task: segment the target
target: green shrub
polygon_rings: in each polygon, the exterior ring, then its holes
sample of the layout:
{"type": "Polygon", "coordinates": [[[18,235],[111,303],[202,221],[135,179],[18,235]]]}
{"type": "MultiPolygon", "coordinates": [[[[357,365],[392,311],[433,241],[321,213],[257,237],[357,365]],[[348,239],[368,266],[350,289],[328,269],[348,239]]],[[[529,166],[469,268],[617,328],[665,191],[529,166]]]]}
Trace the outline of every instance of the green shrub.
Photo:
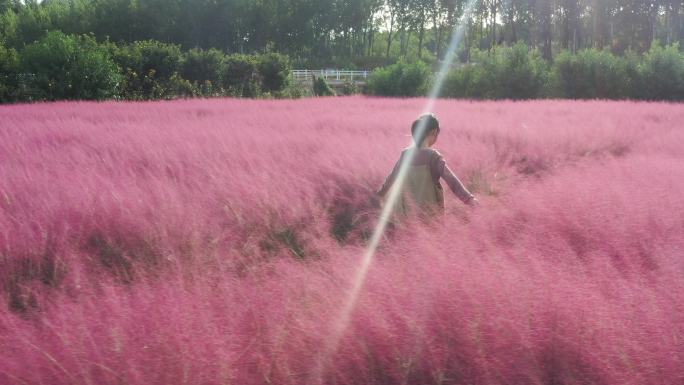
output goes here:
{"type": "Polygon", "coordinates": [[[547,65],[538,50],[529,51],[527,46],[523,43],[519,43],[510,48],[502,49],[500,53],[501,57],[500,64],[496,69],[495,76],[497,88],[495,93],[497,98],[516,99],[530,99],[537,98],[541,96],[548,79],[548,72],[547,65]]]}
{"type": "Polygon", "coordinates": [[[18,18],[15,12],[8,10],[9,11],[0,12],[0,44],[3,44],[7,47],[11,43],[17,41],[17,32],[18,18]]]}
{"type": "Polygon", "coordinates": [[[412,64],[401,62],[385,67],[374,70],[369,77],[367,85],[367,89],[370,94],[386,96],[415,96],[424,95],[427,90],[430,77],[430,71],[427,65],[422,62],[418,61],[412,64]]]}
{"type": "Polygon", "coordinates": [[[504,52],[507,48],[500,48],[489,51],[483,51],[476,49],[471,49],[470,56],[471,62],[450,71],[445,80],[442,93],[448,97],[483,99],[494,99],[502,97],[501,95],[507,93],[502,90],[502,84],[499,83],[502,76],[502,69],[505,67],[504,62],[504,52]]]}
{"type": "Polygon", "coordinates": [[[553,65],[552,84],[553,94],[560,97],[576,99],[606,98],[613,99],[621,99],[629,96],[630,85],[635,80],[628,77],[627,60],[615,56],[607,51],[600,51],[596,49],[586,49],[574,54],[568,51],[561,52],[556,58],[553,65]]]}
{"type": "Polygon", "coordinates": [[[18,81],[17,77],[19,70],[19,57],[16,51],[10,48],[9,49],[0,44],[0,103],[4,103],[14,101],[18,99],[18,81]]]}
{"type": "Polygon", "coordinates": [[[259,56],[257,63],[257,67],[261,80],[261,87],[263,91],[271,93],[276,93],[283,90],[289,85],[291,69],[289,58],[287,56],[277,53],[267,53],[259,56]]]}
{"type": "Polygon", "coordinates": [[[94,38],[90,36],[80,36],[66,35],[60,32],[51,32],[39,41],[25,47],[21,54],[22,70],[31,75],[29,86],[33,94],[39,99],[55,100],[60,99],[94,99],[98,100],[112,97],[116,94],[121,78],[116,65],[110,57],[106,48],[97,44],[94,38]]]}
{"type": "Polygon", "coordinates": [[[642,98],[652,100],[684,100],[684,53],[680,52],[677,44],[664,48],[655,43],[648,52],[644,55],[642,64],[639,69],[640,80],[640,94],[642,98]]]}
{"type": "Polygon", "coordinates": [[[153,69],[158,78],[166,79],[170,79],[175,73],[179,71],[182,57],[180,46],[172,44],[168,44],[153,40],[148,40],[144,41],[138,41],[129,46],[132,51],[132,57],[139,60],[134,63],[134,68],[139,69],[141,73],[146,73],[153,69]]]}
{"type": "Polygon", "coordinates": [[[257,65],[257,61],[256,57],[252,56],[236,54],[227,56],[225,60],[224,72],[222,76],[223,80],[223,87],[228,95],[240,97],[256,97],[259,93],[259,82],[257,65]]]}
{"type": "Polygon", "coordinates": [[[326,81],[324,77],[314,77],[313,84],[313,91],[315,96],[335,96],[336,94],[335,92],[326,81]]]}
{"type": "Polygon", "coordinates": [[[458,98],[473,98],[477,99],[494,98],[492,77],[487,74],[483,65],[477,64],[467,64],[462,67],[456,69],[449,72],[445,80],[442,94],[447,97],[458,98]]]}
{"type": "Polygon", "coordinates": [[[21,7],[14,12],[9,12],[16,14],[12,21],[14,32],[13,36],[9,37],[8,42],[10,45],[18,48],[26,44],[35,42],[45,36],[47,31],[59,29],[52,23],[47,9],[39,4],[33,2],[21,7]]]}
{"type": "Polygon", "coordinates": [[[390,65],[395,63],[395,59],[388,58],[384,55],[374,55],[370,56],[364,56],[358,57],[354,59],[354,67],[361,69],[373,69],[390,65]]]}
{"type": "Polygon", "coordinates": [[[277,95],[281,98],[296,99],[304,97],[309,97],[314,96],[310,87],[304,87],[297,82],[289,82],[287,86],[277,95]]]}
{"type": "Polygon", "coordinates": [[[122,96],[126,99],[154,99],[163,97],[167,92],[169,80],[179,71],[182,57],[180,47],[172,44],[167,44],[152,40],[138,41],[131,44],[113,49],[113,57],[115,61],[121,68],[125,75],[125,80],[122,92],[122,96]]]}
{"type": "Polygon", "coordinates": [[[531,99],[543,96],[548,77],[548,70],[547,65],[537,50],[530,51],[524,43],[519,43],[511,47],[499,47],[488,52],[480,51],[475,49],[471,50],[470,56],[473,63],[464,65],[449,72],[447,76],[443,90],[443,94],[448,97],[486,99],[531,99]]]}
{"type": "MultiPolygon", "coordinates": [[[[200,84],[195,87],[199,87],[199,95],[206,97],[215,96],[219,96],[222,94],[222,90],[220,86],[213,83],[209,80],[205,80],[200,84]]],[[[193,83],[191,84],[195,85],[198,83],[193,83]]]]}
{"type": "Polygon", "coordinates": [[[621,60],[622,66],[622,70],[624,73],[626,84],[623,85],[624,97],[631,99],[643,99],[643,81],[640,72],[642,58],[634,51],[629,50],[625,51],[621,60]]]}
{"type": "Polygon", "coordinates": [[[158,90],[159,97],[170,99],[178,97],[184,98],[188,98],[201,95],[206,96],[211,95],[212,91],[211,86],[211,82],[207,81],[209,84],[208,90],[206,84],[199,85],[183,78],[176,72],[166,83],[164,88],[158,90]]]}
{"type": "Polygon", "coordinates": [[[224,74],[224,66],[225,56],[221,51],[214,49],[204,50],[195,48],[185,53],[182,61],[180,74],[182,78],[206,88],[208,87],[208,92],[219,91],[222,83],[222,78],[224,74]]]}
{"type": "Polygon", "coordinates": [[[348,80],[346,81],[345,81],[342,87],[342,94],[345,95],[351,95],[358,94],[360,91],[358,86],[355,81],[352,81],[348,80]]]}

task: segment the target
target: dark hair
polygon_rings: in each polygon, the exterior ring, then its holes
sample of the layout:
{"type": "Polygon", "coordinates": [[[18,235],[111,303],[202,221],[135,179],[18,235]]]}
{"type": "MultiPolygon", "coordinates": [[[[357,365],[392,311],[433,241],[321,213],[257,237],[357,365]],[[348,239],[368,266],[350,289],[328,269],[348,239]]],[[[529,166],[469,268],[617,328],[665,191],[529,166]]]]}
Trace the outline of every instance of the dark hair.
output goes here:
{"type": "Polygon", "coordinates": [[[412,123],[411,132],[416,146],[420,146],[427,136],[435,130],[440,130],[439,122],[435,115],[428,113],[422,115],[412,123]]]}

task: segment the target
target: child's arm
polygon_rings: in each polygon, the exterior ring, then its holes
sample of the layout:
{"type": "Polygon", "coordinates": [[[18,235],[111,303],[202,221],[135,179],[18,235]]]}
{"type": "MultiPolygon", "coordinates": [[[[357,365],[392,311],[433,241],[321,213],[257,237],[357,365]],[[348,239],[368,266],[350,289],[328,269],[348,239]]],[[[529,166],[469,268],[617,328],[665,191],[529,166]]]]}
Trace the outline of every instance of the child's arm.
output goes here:
{"type": "Polygon", "coordinates": [[[477,202],[475,196],[468,191],[462,183],[445,164],[443,170],[442,177],[446,182],[449,186],[453,193],[462,201],[466,204],[472,204],[477,202]]]}
{"type": "Polygon", "coordinates": [[[400,169],[403,156],[403,152],[402,155],[396,163],[392,171],[386,178],[382,186],[376,193],[382,200],[392,186],[400,169]]]}
{"type": "Polygon", "coordinates": [[[473,204],[478,202],[475,196],[468,191],[463,184],[449,168],[446,164],[446,162],[440,154],[437,159],[437,169],[439,174],[441,178],[443,178],[453,193],[462,201],[467,204],[473,204]]]}

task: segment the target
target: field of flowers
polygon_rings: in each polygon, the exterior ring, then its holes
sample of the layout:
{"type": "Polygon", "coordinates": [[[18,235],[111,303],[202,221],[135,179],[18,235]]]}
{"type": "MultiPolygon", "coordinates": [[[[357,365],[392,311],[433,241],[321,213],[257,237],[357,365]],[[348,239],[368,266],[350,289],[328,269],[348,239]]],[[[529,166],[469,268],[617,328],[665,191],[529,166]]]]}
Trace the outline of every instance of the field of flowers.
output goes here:
{"type": "Polygon", "coordinates": [[[684,382],[684,111],[682,104],[591,101],[482,102],[438,101],[434,110],[443,127],[436,147],[482,205],[468,208],[446,190],[447,212],[445,219],[428,224],[406,222],[392,228],[384,236],[353,309],[346,319],[341,313],[380,210],[370,199],[410,139],[409,128],[426,100],[352,97],[290,101],[212,100],[130,103],[65,103],[0,106],[0,384],[238,385],[543,384],[675,384],[684,382]]]}

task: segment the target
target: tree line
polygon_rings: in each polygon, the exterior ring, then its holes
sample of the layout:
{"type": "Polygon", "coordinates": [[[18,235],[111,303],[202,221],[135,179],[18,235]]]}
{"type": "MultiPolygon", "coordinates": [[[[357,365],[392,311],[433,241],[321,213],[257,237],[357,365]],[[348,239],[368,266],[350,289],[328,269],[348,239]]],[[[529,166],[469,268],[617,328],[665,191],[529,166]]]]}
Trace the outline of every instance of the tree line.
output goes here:
{"type": "MultiPolygon", "coordinates": [[[[0,102],[70,99],[154,99],[197,96],[286,97],[334,94],[321,78],[308,89],[291,81],[290,71],[294,66],[314,68],[323,66],[375,68],[365,92],[388,96],[419,96],[425,92],[445,50],[455,24],[462,20],[465,32],[459,55],[461,63],[452,68],[441,96],[495,99],[526,99],[550,97],[667,100],[684,100],[684,54],[679,43],[682,39],[682,0],[473,0],[468,13],[465,0],[67,0],[0,0],[0,102]]],[[[351,83],[340,92],[353,94],[361,90],[351,83]]]]}
{"type": "MultiPolygon", "coordinates": [[[[92,35],[68,35],[58,31],[51,31],[37,41],[17,50],[0,45],[0,103],[49,100],[99,100],[110,99],[141,100],[215,96],[296,98],[303,96],[327,96],[337,94],[322,78],[315,79],[311,87],[293,81],[290,62],[288,56],[273,52],[253,55],[226,54],[219,50],[194,48],[184,51],[177,45],[148,40],[125,44],[97,41],[92,35]]],[[[441,97],[477,99],[536,99],[540,98],[684,100],[684,53],[675,45],[663,47],[655,43],[642,56],[632,52],[619,56],[606,50],[582,49],[576,53],[566,50],[558,54],[553,62],[544,61],[540,51],[519,42],[509,47],[497,47],[489,51],[472,48],[472,62],[451,68],[440,92],[441,97]]],[[[434,79],[433,68],[421,60],[411,62],[401,61],[394,64],[377,68],[370,75],[364,92],[380,96],[424,96],[434,79]]],[[[357,93],[361,90],[350,81],[339,91],[345,94],[357,93]]]]}
{"type": "Polygon", "coordinates": [[[466,30],[461,59],[468,62],[471,49],[488,50],[498,46],[511,46],[519,41],[539,50],[547,61],[563,50],[576,51],[587,48],[606,49],[617,55],[630,51],[641,53],[649,50],[654,40],[666,45],[684,41],[684,5],[682,0],[473,0],[472,11],[464,16],[469,0],[42,0],[0,0],[0,41],[9,47],[18,49],[39,39],[49,30],[59,30],[68,34],[93,34],[96,39],[124,43],[151,39],[179,45],[184,49],[199,48],[214,48],[230,53],[248,54],[270,50],[287,54],[296,66],[316,68],[326,66],[371,68],[392,63],[400,58],[420,57],[426,60],[442,58],[454,25],[462,20],[466,30]]]}
{"type": "MultiPolygon", "coordinates": [[[[497,47],[489,51],[472,49],[472,63],[451,68],[441,88],[440,96],[450,98],[485,99],[538,99],[542,98],[662,100],[684,101],[684,54],[676,44],[664,47],[654,43],[642,56],[632,52],[621,56],[615,55],[609,51],[587,48],[573,53],[569,50],[562,51],[550,62],[543,59],[540,50],[527,47],[524,43],[519,42],[509,47],[497,47]]],[[[435,80],[431,68],[419,60],[412,63],[400,62],[373,71],[368,82],[367,92],[375,95],[392,96],[424,96],[435,80]]]]}
{"type": "Polygon", "coordinates": [[[99,42],[91,35],[69,35],[59,31],[51,31],[38,40],[19,49],[5,47],[0,42],[0,103],[7,102],[70,100],[97,100],[114,99],[137,100],[166,99],[181,97],[207,97],[222,96],[245,97],[276,97],[291,98],[301,96],[301,91],[290,83],[291,67],[287,56],[273,52],[252,55],[240,54],[227,54],[216,49],[199,49],[182,50],[178,45],[151,40],[144,40],[126,44],[116,44],[109,42],[99,42]]]}

